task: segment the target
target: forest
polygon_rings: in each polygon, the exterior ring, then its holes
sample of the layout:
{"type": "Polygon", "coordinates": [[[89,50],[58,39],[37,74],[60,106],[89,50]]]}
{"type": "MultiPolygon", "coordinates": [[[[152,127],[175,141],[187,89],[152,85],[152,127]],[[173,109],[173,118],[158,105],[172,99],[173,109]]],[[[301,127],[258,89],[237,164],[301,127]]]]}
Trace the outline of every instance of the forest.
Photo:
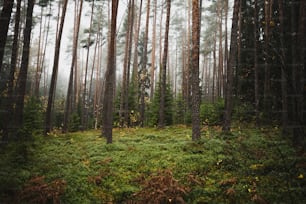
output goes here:
{"type": "Polygon", "coordinates": [[[0,203],[123,203],[127,204],[192,203],[306,203],[306,68],[306,1],[301,0],[89,0],[0,0],[0,203]]]}

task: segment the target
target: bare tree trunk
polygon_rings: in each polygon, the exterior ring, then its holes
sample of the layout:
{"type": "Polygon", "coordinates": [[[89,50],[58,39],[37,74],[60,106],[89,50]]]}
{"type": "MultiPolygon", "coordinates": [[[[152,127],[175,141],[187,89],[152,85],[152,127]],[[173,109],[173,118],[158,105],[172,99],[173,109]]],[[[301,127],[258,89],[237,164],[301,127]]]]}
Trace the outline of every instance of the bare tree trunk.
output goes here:
{"type": "Polygon", "coordinates": [[[192,96],[192,140],[194,141],[200,139],[201,135],[200,134],[200,103],[201,99],[200,97],[199,76],[199,66],[200,44],[200,17],[199,0],[193,0],[192,3],[192,57],[192,65],[191,76],[192,84],[191,88],[192,96]]]}
{"type": "Polygon", "coordinates": [[[153,19],[152,37],[152,62],[150,74],[151,75],[150,84],[151,84],[150,91],[150,99],[152,102],[154,94],[155,80],[155,70],[156,52],[156,30],[157,12],[157,0],[154,0],[154,4],[153,19]]]}
{"type": "Polygon", "coordinates": [[[14,5],[14,1],[12,0],[4,0],[2,9],[0,17],[0,56],[0,73],[2,72],[3,56],[4,58],[6,39],[7,41],[7,35],[9,27],[13,5],[14,5]]]}
{"type": "Polygon", "coordinates": [[[108,144],[112,143],[112,139],[113,117],[113,101],[114,97],[115,81],[116,68],[115,53],[115,47],[117,17],[118,5],[119,1],[117,0],[112,0],[112,10],[111,25],[110,40],[108,52],[108,57],[107,68],[105,76],[105,88],[103,102],[103,111],[102,120],[103,124],[102,131],[102,135],[106,137],[107,141],[108,144]]]}
{"type": "Polygon", "coordinates": [[[223,127],[223,131],[226,132],[230,132],[232,116],[233,96],[232,97],[233,83],[233,72],[234,70],[237,66],[237,41],[238,21],[239,10],[240,4],[240,0],[235,0],[234,3],[233,17],[232,24],[231,36],[231,40],[228,64],[227,69],[227,79],[225,103],[224,120],[223,127]]]}
{"type": "Polygon", "coordinates": [[[163,58],[161,67],[161,71],[160,92],[160,97],[159,116],[159,122],[158,124],[159,128],[163,128],[165,125],[165,108],[166,88],[166,78],[167,68],[168,48],[168,43],[169,31],[170,21],[171,1],[172,0],[167,0],[167,7],[166,20],[166,24],[164,40],[164,45],[163,58]]]}
{"type": "Polygon", "coordinates": [[[147,53],[148,37],[149,27],[150,9],[150,0],[147,0],[147,9],[146,24],[145,29],[144,44],[143,59],[141,71],[140,82],[141,86],[140,95],[140,122],[141,127],[143,127],[145,118],[145,95],[146,85],[145,85],[147,78],[147,53]]]}
{"type": "Polygon", "coordinates": [[[14,36],[12,48],[11,61],[9,78],[7,81],[7,97],[5,103],[6,109],[5,116],[6,120],[4,120],[4,122],[3,135],[2,140],[6,142],[8,141],[10,132],[11,132],[11,128],[16,129],[10,126],[14,125],[12,124],[13,118],[12,119],[13,114],[12,114],[14,111],[13,106],[15,102],[15,97],[14,99],[13,93],[15,77],[16,68],[18,55],[18,48],[19,50],[18,42],[19,36],[20,18],[21,4],[21,0],[17,0],[15,19],[14,32],[14,36]]]}
{"type": "Polygon", "coordinates": [[[27,9],[26,20],[26,24],[24,30],[24,40],[21,64],[19,76],[16,87],[16,99],[15,120],[16,128],[22,128],[23,124],[23,119],[24,101],[26,90],[26,86],[28,70],[30,47],[31,36],[33,17],[32,19],[35,0],[28,0],[27,9]]]}
{"type": "Polygon", "coordinates": [[[265,62],[265,66],[264,85],[264,110],[267,115],[265,116],[269,116],[269,114],[271,111],[271,88],[270,77],[271,73],[269,61],[269,55],[270,49],[269,51],[270,37],[270,27],[271,15],[271,10],[273,2],[273,0],[265,0],[265,9],[264,7],[265,15],[265,19],[264,36],[264,42],[265,62]]]}
{"type": "Polygon", "coordinates": [[[120,125],[121,127],[126,126],[128,126],[128,118],[129,114],[128,105],[129,83],[130,71],[130,60],[131,56],[132,40],[132,35],[134,20],[134,0],[129,0],[128,9],[128,25],[125,38],[126,42],[125,43],[125,48],[124,65],[123,70],[122,89],[120,103],[120,125]]]}
{"type": "Polygon", "coordinates": [[[87,123],[88,105],[88,95],[89,95],[87,91],[87,80],[89,61],[89,57],[91,42],[91,36],[93,20],[94,10],[95,1],[93,0],[92,3],[91,11],[90,24],[88,36],[87,43],[87,52],[85,68],[84,83],[83,91],[82,106],[82,113],[81,120],[82,130],[86,130],[88,125],[87,123]]]}
{"type": "Polygon", "coordinates": [[[279,24],[280,32],[280,47],[281,51],[280,55],[281,65],[281,82],[282,102],[282,128],[283,134],[287,134],[288,130],[288,101],[287,82],[287,69],[286,71],[287,64],[285,42],[284,18],[284,14],[283,1],[279,0],[278,1],[279,18],[280,26],[279,24]]]}
{"type": "Polygon", "coordinates": [[[74,32],[73,46],[72,53],[72,58],[70,70],[70,74],[69,78],[67,94],[65,108],[64,117],[63,128],[62,130],[64,133],[67,132],[68,128],[68,123],[72,107],[73,93],[72,95],[73,90],[73,86],[74,70],[76,67],[75,63],[76,61],[78,45],[79,33],[79,31],[83,7],[83,0],[80,0],[79,10],[78,11],[75,17],[76,17],[76,21],[74,25],[75,25],[74,32]]]}
{"type": "Polygon", "coordinates": [[[45,128],[44,134],[47,135],[52,129],[52,108],[54,101],[57,80],[60,51],[61,41],[63,29],[65,18],[68,1],[69,0],[65,0],[63,5],[60,23],[58,31],[56,35],[55,49],[55,53],[53,65],[53,69],[52,74],[50,87],[48,101],[46,113],[45,128]]]}
{"type": "Polygon", "coordinates": [[[255,100],[255,117],[257,127],[259,124],[259,105],[260,101],[259,94],[259,79],[258,54],[258,47],[259,49],[258,43],[259,39],[258,20],[258,4],[257,0],[255,0],[254,4],[254,82],[255,100]]]}

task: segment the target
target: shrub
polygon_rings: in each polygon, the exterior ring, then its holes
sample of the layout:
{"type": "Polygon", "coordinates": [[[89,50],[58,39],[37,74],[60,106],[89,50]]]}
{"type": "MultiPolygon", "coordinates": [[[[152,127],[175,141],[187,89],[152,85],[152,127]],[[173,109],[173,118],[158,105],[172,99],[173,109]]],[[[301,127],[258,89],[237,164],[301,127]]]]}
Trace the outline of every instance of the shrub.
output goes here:
{"type": "Polygon", "coordinates": [[[206,102],[205,102],[201,104],[200,109],[200,117],[202,122],[207,125],[217,125],[221,124],[223,119],[224,105],[224,100],[221,100],[221,99],[214,103],[206,102]]]}

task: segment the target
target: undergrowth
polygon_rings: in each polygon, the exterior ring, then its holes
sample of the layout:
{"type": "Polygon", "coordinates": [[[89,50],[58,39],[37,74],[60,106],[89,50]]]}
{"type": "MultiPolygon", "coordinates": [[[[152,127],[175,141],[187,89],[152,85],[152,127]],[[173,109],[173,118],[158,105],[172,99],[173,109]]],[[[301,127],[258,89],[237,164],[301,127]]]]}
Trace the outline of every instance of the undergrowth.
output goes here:
{"type": "Polygon", "coordinates": [[[184,126],[173,126],[161,130],[152,128],[136,129],[114,129],[114,143],[107,145],[98,131],[79,132],[68,134],[52,134],[46,137],[37,137],[25,144],[11,143],[4,148],[0,149],[0,203],[127,203],[274,203],[306,203],[306,184],[306,157],[304,153],[296,152],[287,139],[280,136],[278,129],[257,129],[250,127],[237,127],[233,129],[231,135],[222,135],[220,126],[202,127],[202,139],[196,142],[191,141],[191,129],[184,126]]]}

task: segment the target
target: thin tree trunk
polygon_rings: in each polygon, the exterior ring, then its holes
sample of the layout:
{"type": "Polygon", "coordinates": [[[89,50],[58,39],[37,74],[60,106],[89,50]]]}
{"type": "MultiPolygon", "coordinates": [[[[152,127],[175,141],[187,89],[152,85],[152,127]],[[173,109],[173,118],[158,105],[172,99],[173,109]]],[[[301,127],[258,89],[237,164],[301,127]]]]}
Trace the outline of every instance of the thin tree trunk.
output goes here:
{"type": "Polygon", "coordinates": [[[55,49],[55,53],[53,65],[53,69],[52,74],[50,87],[49,92],[48,102],[47,106],[45,124],[45,129],[44,134],[47,135],[52,129],[52,108],[54,101],[57,80],[60,51],[61,41],[63,29],[65,18],[68,1],[69,0],[65,0],[63,5],[60,23],[58,31],[56,35],[55,49]]]}
{"type": "Polygon", "coordinates": [[[153,19],[152,37],[152,62],[150,74],[151,75],[150,84],[151,84],[150,89],[150,99],[152,102],[154,94],[155,80],[155,69],[156,51],[156,30],[157,12],[157,0],[154,0],[154,4],[153,19]]]}
{"type": "Polygon", "coordinates": [[[83,91],[82,106],[82,115],[81,120],[82,130],[86,130],[88,125],[87,123],[88,105],[88,95],[89,95],[87,91],[87,77],[88,73],[89,57],[91,42],[91,36],[93,20],[94,13],[94,9],[95,1],[93,0],[92,3],[91,11],[90,24],[88,36],[87,45],[87,52],[85,68],[84,83],[83,91]]]}
{"type": "Polygon", "coordinates": [[[232,116],[233,96],[232,97],[233,89],[233,72],[234,70],[237,66],[237,43],[238,19],[240,3],[240,0],[235,0],[234,3],[233,16],[232,25],[231,36],[231,40],[228,64],[227,69],[227,83],[226,88],[225,107],[224,116],[223,131],[226,132],[230,132],[232,116]]]}
{"type": "Polygon", "coordinates": [[[144,40],[144,44],[143,59],[140,78],[141,87],[140,102],[140,122],[141,127],[143,127],[145,118],[145,95],[146,85],[145,85],[147,78],[147,55],[148,37],[149,27],[150,9],[150,0],[147,0],[147,8],[145,32],[144,40]]]}
{"type": "Polygon", "coordinates": [[[129,0],[128,7],[128,18],[127,20],[128,24],[126,32],[125,41],[125,51],[123,69],[122,88],[120,102],[120,125],[121,127],[128,126],[128,117],[129,113],[128,108],[128,99],[129,83],[130,63],[130,58],[132,43],[132,35],[133,25],[132,27],[133,22],[133,18],[134,12],[133,14],[134,5],[134,1],[129,0]]]}
{"type": "Polygon", "coordinates": [[[259,124],[259,101],[260,103],[259,94],[259,79],[258,54],[258,47],[259,49],[258,43],[259,39],[258,20],[258,4],[257,0],[255,0],[254,5],[254,82],[255,100],[255,117],[257,127],[259,124]]]}
{"type": "Polygon", "coordinates": [[[285,42],[284,17],[284,13],[283,2],[282,0],[278,0],[279,18],[280,26],[279,24],[280,30],[280,47],[281,51],[280,55],[281,65],[281,83],[282,103],[282,130],[284,135],[287,134],[288,130],[288,101],[287,82],[287,70],[286,72],[287,63],[285,47],[285,42]]]}
{"type": "Polygon", "coordinates": [[[102,120],[103,124],[102,131],[102,135],[106,137],[107,141],[108,144],[112,143],[112,139],[113,117],[113,101],[114,97],[115,81],[116,68],[115,53],[115,47],[117,17],[118,5],[119,1],[117,0],[112,0],[112,10],[110,38],[109,48],[108,51],[108,57],[107,68],[105,76],[105,88],[103,102],[103,111],[102,120]]]}
{"type": "Polygon", "coordinates": [[[16,90],[17,94],[16,97],[16,101],[15,118],[16,128],[22,128],[23,124],[23,120],[24,100],[26,91],[26,87],[28,70],[29,59],[30,49],[31,33],[32,29],[33,17],[32,19],[35,0],[28,0],[27,9],[26,20],[26,24],[24,30],[24,40],[21,64],[19,76],[17,83],[16,90]]]}
{"type": "Polygon", "coordinates": [[[73,93],[72,95],[73,90],[73,86],[74,70],[76,66],[75,64],[77,55],[78,43],[79,35],[79,31],[83,7],[83,0],[80,0],[79,10],[78,11],[76,15],[76,21],[74,31],[73,47],[72,54],[72,59],[71,63],[69,79],[68,86],[66,101],[65,108],[64,117],[63,128],[62,130],[64,133],[67,132],[68,128],[68,123],[72,107],[73,93]]]}
{"type": "Polygon", "coordinates": [[[6,41],[7,39],[7,35],[9,27],[13,5],[14,5],[14,1],[12,0],[4,0],[2,9],[0,17],[0,56],[0,74],[2,71],[3,57],[4,57],[6,41]]]}
{"type": "Polygon", "coordinates": [[[271,13],[271,9],[273,0],[265,0],[265,9],[264,7],[265,13],[265,18],[264,37],[264,46],[265,58],[265,62],[264,67],[265,65],[264,85],[264,110],[266,114],[266,117],[270,115],[269,113],[271,112],[271,87],[270,78],[271,68],[269,62],[269,55],[270,49],[269,51],[270,37],[270,29],[271,13]]]}
{"type": "Polygon", "coordinates": [[[159,125],[158,123],[159,128],[164,128],[165,124],[165,108],[166,88],[166,79],[167,79],[166,75],[167,71],[167,67],[168,49],[168,42],[169,32],[170,20],[171,4],[171,0],[167,0],[167,4],[166,23],[164,41],[164,46],[163,57],[161,67],[161,73],[160,90],[160,97],[159,116],[159,125]]]}

